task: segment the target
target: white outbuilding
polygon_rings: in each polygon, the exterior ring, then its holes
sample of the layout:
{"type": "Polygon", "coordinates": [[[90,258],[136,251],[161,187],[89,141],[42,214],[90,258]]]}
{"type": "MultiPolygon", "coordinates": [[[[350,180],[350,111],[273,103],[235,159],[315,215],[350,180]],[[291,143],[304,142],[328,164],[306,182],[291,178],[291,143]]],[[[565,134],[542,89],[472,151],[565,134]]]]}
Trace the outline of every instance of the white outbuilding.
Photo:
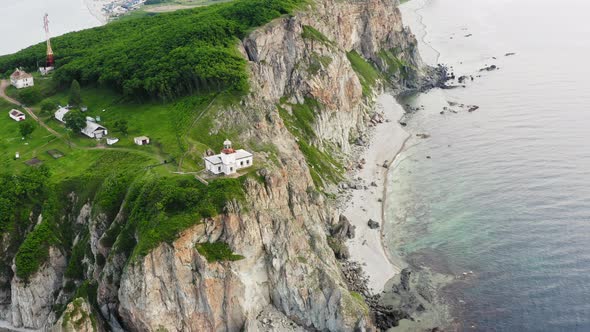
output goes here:
{"type": "Polygon", "coordinates": [[[139,137],[135,137],[134,140],[135,144],[138,145],[146,145],[150,144],[150,140],[149,137],[145,136],[141,136],[139,137]]]}
{"type": "Polygon", "coordinates": [[[12,85],[18,89],[35,86],[34,85],[34,80],[32,75],[22,70],[17,68],[10,77],[11,83],[12,85]]]}
{"type": "Polygon", "coordinates": [[[214,174],[223,174],[228,175],[236,173],[240,169],[246,168],[252,166],[253,162],[253,154],[243,149],[235,150],[232,147],[232,142],[227,139],[224,143],[224,147],[220,154],[205,157],[205,166],[208,171],[214,174]]]}
{"type": "Polygon", "coordinates": [[[23,121],[27,118],[26,117],[24,113],[18,110],[14,109],[12,109],[9,113],[10,118],[18,122],[23,121]]]}
{"type": "Polygon", "coordinates": [[[113,145],[120,141],[119,140],[118,138],[108,137],[106,140],[107,145],[113,145]]]}
{"type": "Polygon", "coordinates": [[[70,111],[69,108],[65,107],[61,107],[55,112],[54,116],[57,120],[65,124],[65,120],[64,119],[65,115],[70,111]]]}

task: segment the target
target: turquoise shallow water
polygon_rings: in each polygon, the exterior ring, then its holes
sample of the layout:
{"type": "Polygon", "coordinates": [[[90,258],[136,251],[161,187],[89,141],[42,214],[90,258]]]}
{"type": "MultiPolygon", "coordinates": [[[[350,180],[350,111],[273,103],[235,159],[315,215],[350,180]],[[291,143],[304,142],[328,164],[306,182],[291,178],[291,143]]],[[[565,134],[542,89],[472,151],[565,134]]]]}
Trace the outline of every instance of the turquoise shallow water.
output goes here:
{"type": "Polygon", "coordinates": [[[408,99],[408,103],[425,106],[425,110],[412,115],[408,121],[408,129],[412,134],[427,133],[432,136],[425,140],[414,137],[392,172],[387,209],[386,235],[392,250],[401,252],[411,264],[429,267],[440,273],[457,276],[457,280],[443,290],[459,324],[457,328],[485,331],[590,331],[590,140],[590,94],[588,90],[590,44],[588,40],[590,3],[576,0],[567,0],[559,3],[543,0],[419,0],[403,9],[409,13],[407,19],[419,37],[425,34],[421,48],[428,63],[439,61],[453,66],[457,74],[479,74],[478,68],[495,63],[501,70],[483,73],[464,88],[442,91],[438,90],[408,99]],[[480,109],[472,113],[454,107],[459,113],[438,114],[449,101],[479,105],[480,109]],[[507,52],[517,52],[515,56],[504,57],[507,52]],[[466,271],[473,271],[473,275],[461,276],[466,271]],[[417,7],[419,16],[412,14],[417,7]],[[425,28],[418,24],[420,17],[425,28]]]}

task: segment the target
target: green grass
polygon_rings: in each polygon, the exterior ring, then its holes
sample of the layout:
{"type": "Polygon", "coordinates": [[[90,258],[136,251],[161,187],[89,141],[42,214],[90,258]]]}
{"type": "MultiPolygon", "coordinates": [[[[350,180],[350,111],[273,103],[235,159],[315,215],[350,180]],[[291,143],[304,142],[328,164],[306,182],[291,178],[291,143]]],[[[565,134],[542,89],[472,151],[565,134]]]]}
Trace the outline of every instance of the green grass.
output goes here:
{"type": "Polygon", "coordinates": [[[408,63],[401,59],[396,56],[398,50],[394,49],[389,50],[381,50],[378,55],[387,65],[388,68],[386,73],[390,76],[396,76],[398,75],[405,79],[407,78],[410,72],[413,68],[408,63]]]}
{"type": "Polygon", "coordinates": [[[332,60],[332,58],[328,56],[322,56],[315,52],[313,52],[309,58],[308,72],[312,74],[313,75],[317,75],[322,68],[326,68],[327,67],[331,64],[332,60]]]}
{"type": "Polygon", "coordinates": [[[377,69],[370,63],[361,56],[354,50],[347,53],[347,57],[358,76],[362,86],[363,91],[363,95],[367,96],[371,95],[372,88],[375,84],[381,77],[381,75],[377,69]]]}
{"type": "Polygon", "coordinates": [[[324,188],[328,182],[332,183],[336,183],[342,180],[343,176],[343,169],[339,162],[337,161],[329,154],[321,150],[312,144],[317,138],[315,133],[314,124],[316,120],[317,112],[321,112],[321,106],[317,100],[310,98],[306,98],[304,104],[289,104],[291,111],[290,113],[285,107],[279,106],[279,113],[288,130],[298,139],[298,144],[301,151],[305,157],[310,169],[310,173],[314,183],[319,188],[324,188]]]}
{"type": "Polygon", "coordinates": [[[204,243],[196,244],[196,248],[199,253],[206,258],[209,263],[224,261],[235,261],[240,260],[246,257],[233,253],[233,252],[227,243],[221,242],[216,242],[214,243],[204,243]]]}
{"type": "Polygon", "coordinates": [[[19,248],[15,258],[16,271],[16,275],[23,280],[28,281],[29,277],[34,274],[49,257],[49,246],[56,245],[60,242],[47,222],[42,222],[41,224],[37,225],[33,231],[29,233],[25,240],[19,248]]]}
{"type": "Polygon", "coordinates": [[[181,231],[201,222],[204,217],[212,217],[222,212],[227,202],[232,200],[243,201],[245,197],[242,179],[220,179],[212,181],[207,186],[189,176],[177,176],[175,177],[153,177],[141,180],[133,185],[128,198],[129,217],[126,224],[121,231],[115,243],[115,247],[119,250],[130,252],[132,257],[142,257],[163,242],[172,243],[181,231]]]}
{"type": "Polygon", "coordinates": [[[302,30],[302,37],[305,39],[317,41],[329,46],[334,46],[334,42],[329,39],[323,34],[319,31],[311,26],[307,25],[303,25],[302,30]]]}

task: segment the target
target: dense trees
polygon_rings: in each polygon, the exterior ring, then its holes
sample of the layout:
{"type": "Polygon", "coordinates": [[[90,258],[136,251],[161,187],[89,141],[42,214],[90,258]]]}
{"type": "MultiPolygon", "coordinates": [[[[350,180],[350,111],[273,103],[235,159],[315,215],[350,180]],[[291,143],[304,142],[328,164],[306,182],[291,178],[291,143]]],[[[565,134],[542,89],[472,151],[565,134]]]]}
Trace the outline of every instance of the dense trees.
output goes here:
{"type": "Polygon", "coordinates": [[[64,117],[65,125],[68,129],[70,129],[75,133],[79,133],[82,129],[86,127],[86,119],[84,115],[80,111],[76,110],[71,110],[67,113],[66,113],[64,117]]]}
{"type": "Polygon", "coordinates": [[[69,101],[69,105],[72,106],[76,107],[80,106],[82,102],[81,95],[81,88],[79,83],[77,80],[73,80],[70,87],[69,101]]]}
{"type": "MultiPolygon", "coordinates": [[[[302,0],[238,0],[234,2],[110,23],[106,26],[69,34],[53,39],[57,68],[53,78],[64,87],[73,80],[77,80],[82,84],[97,83],[113,87],[127,95],[146,97],[172,98],[194,92],[233,89],[239,91],[247,90],[246,60],[238,51],[236,45],[252,28],[260,26],[281,15],[290,13],[302,0]]],[[[38,57],[44,53],[43,45],[39,44],[12,55],[0,57],[0,72],[7,72],[16,66],[33,67],[38,57]]]]}
{"type": "Polygon", "coordinates": [[[40,107],[42,115],[43,114],[48,114],[52,113],[52,111],[56,110],[57,106],[57,102],[50,100],[45,100],[41,103],[40,107]]]}
{"type": "Polygon", "coordinates": [[[30,121],[19,122],[19,131],[22,137],[26,138],[27,137],[31,135],[35,129],[35,125],[30,121]]]}
{"type": "Polygon", "coordinates": [[[119,120],[114,123],[114,129],[122,134],[126,136],[128,133],[128,121],[126,120],[119,120]]]}

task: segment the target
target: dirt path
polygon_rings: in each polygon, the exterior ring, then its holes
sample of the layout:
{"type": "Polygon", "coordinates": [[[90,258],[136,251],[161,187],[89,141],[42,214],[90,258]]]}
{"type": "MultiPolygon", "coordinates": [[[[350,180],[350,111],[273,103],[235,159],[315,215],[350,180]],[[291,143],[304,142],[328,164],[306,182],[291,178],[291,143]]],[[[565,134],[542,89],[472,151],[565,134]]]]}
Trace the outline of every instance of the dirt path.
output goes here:
{"type": "Polygon", "coordinates": [[[29,108],[24,106],[16,100],[6,95],[6,89],[10,84],[8,80],[0,80],[0,97],[12,104],[22,107],[31,118],[38,123],[48,131],[56,137],[65,141],[73,147],[77,144],[68,141],[65,137],[50,127],[44,122],[29,108]]]}

